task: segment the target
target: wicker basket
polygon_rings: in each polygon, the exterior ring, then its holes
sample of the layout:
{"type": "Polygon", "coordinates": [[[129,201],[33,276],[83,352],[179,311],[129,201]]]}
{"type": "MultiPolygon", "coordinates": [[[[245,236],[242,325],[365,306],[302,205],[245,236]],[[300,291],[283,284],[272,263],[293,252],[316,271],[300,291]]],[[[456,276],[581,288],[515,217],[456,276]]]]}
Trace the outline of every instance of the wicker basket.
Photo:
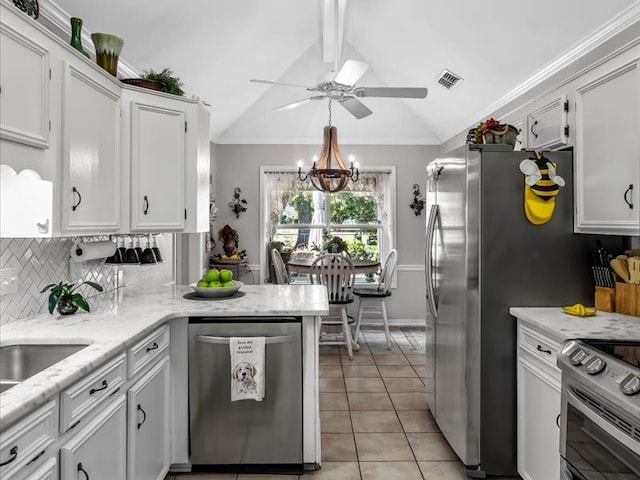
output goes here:
{"type": "Polygon", "coordinates": [[[157,80],[148,79],[140,78],[129,78],[125,79],[121,79],[121,82],[138,87],[159,91],[163,91],[163,83],[157,80]]]}

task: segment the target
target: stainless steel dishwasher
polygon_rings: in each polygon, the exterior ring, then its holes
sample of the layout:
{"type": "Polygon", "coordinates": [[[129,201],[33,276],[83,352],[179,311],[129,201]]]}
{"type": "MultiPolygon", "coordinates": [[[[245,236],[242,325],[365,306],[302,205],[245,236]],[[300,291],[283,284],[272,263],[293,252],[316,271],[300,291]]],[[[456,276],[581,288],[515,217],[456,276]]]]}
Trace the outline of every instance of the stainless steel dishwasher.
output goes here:
{"type": "Polygon", "coordinates": [[[303,471],[303,404],[301,319],[297,317],[265,317],[195,318],[189,320],[189,402],[191,463],[193,471],[303,471]],[[265,395],[263,401],[246,400],[231,402],[231,370],[229,337],[250,337],[265,336],[265,395]]]}

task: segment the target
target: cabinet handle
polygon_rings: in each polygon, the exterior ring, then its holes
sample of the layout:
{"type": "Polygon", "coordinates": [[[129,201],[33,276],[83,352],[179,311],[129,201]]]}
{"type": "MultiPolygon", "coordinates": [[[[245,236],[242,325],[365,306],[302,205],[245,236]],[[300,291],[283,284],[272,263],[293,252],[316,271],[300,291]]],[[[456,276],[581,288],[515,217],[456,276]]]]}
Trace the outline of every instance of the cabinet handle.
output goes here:
{"type": "Polygon", "coordinates": [[[159,348],[159,346],[155,341],[152,346],[146,348],[146,352],[151,352],[149,351],[155,350],[159,348]]]}
{"type": "Polygon", "coordinates": [[[538,134],[534,131],[534,128],[538,123],[537,119],[531,126],[530,128],[530,132],[533,134],[536,139],[538,138],[538,134]]]}
{"type": "Polygon", "coordinates": [[[548,349],[544,349],[540,346],[542,345],[537,345],[536,350],[540,352],[548,354],[552,354],[552,351],[548,349]]]}
{"type": "Polygon", "coordinates": [[[77,470],[78,472],[82,472],[86,478],[86,480],[90,480],[90,478],[88,472],[83,468],[82,463],[78,463],[77,470]]]}
{"type": "Polygon", "coordinates": [[[82,198],[80,192],[75,188],[77,187],[73,187],[72,190],[73,194],[78,196],[78,201],[72,207],[72,211],[75,211],[80,204],[82,200],[82,198]]]}
{"type": "Polygon", "coordinates": [[[149,207],[149,203],[148,198],[145,194],[144,199],[144,207],[143,211],[144,215],[147,215],[149,207]]]}
{"type": "Polygon", "coordinates": [[[556,424],[558,428],[561,428],[560,424],[561,414],[558,414],[556,418],[556,424]]]}
{"type": "Polygon", "coordinates": [[[98,388],[92,388],[89,392],[90,395],[92,395],[97,392],[100,391],[105,390],[108,386],[107,380],[103,380],[102,385],[102,387],[98,388]]]}
{"type": "Polygon", "coordinates": [[[139,403],[137,407],[137,408],[139,412],[141,412],[143,415],[142,421],[138,422],[137,427],[138,431],[141,427],[145,422],[147,417],[146,413],[143,409],[139,403]]]}
{"type": "Polygon", "coordinates": [[[17,459],[18,455],[18,446],[14,446],[10,451],[11,456],[7,461],[3,462],[0,463],[0,467],[3,466],[7,465],[11,463],[17,459]]]}
{"type": "Polygon", "coordinates": [[[43,455],[44,455],[45,451],[46,450],[42,450],[33,458],[25,465],[29,465],[31,464],[37,460],[43,455]]]}
{"type": "Polygon", "coordinates": [[[630,193],[632,194],[633,188],[633,184],[630,184],[627,190],[625,190],[624,195],[624,199],[625,203],[629,206],[630,209],[633,209],[633,205],[627,198],[627,194],[630,193]]]}

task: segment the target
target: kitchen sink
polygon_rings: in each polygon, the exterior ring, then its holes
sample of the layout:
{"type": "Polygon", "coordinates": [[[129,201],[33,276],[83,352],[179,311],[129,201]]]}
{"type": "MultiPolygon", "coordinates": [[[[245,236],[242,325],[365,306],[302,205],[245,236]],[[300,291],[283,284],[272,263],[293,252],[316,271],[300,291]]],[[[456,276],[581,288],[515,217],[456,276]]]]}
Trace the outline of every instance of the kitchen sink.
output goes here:
{"type": "Polygon", "coordinates": [[[64,359],[88,346],[87,344],[19,344],[0,347],[0,394],[13,386],[64,359]]]}

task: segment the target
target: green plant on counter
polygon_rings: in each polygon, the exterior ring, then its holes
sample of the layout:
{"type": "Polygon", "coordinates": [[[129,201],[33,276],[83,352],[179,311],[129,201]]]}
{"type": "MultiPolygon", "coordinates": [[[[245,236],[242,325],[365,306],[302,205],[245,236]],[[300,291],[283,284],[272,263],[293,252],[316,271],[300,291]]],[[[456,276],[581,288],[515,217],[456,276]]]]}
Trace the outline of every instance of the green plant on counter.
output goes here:
{"type": "Polygon", "coordinates": [[[85,284],[95,289],[99,292],[103,292],[103,287],[96,283],[88,281],[84,281],[76,284],[72,283],[73,284],[60,282],[56,284],[49,284],[41,290],[41,294],[48,290],[51,292],[48,301],[48,310],[51,315],[58,304],[60,313],[64,313],[60,309],[59,303],[68,307],[75,306],[72,313],[79,307],[88,312],[90,311],[89,304],[81,294],[76,292],[79,287],[85,284]]]}
{"type": "Polygon", "coordinates": [[[151,68],[149,71],[145,71],[142,77],[147,79],[160,81],[163,86],[163,92],[180,96],[184,96],[184,92],[182,89],[183,84],[178,77],[174,76],[173,72],[170,68],[165,68],[159,72],[154,72],[151,68]]]}

